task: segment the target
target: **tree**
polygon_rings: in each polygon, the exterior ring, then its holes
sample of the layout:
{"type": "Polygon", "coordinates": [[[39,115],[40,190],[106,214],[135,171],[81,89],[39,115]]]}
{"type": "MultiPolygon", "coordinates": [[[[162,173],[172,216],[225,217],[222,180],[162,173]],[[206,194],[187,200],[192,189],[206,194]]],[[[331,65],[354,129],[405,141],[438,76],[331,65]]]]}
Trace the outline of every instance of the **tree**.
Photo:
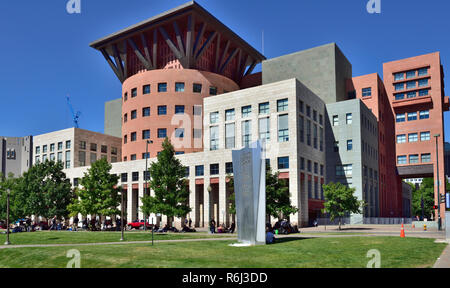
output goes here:
{"type": "Polygon", "coordinates": [[[331,221],[337,218],[339,219],[339,230],[341,230],[342,217],[344,217],[346,213],[362,214],[362,207],[365,205],[363,201],[358,200],[354,193],[356,188],[351,188],[347,186],[340,183],[335,183],[331,182],[328,184],[323,186],[325,201],[324,205],[324,209],[330,216],[331,221]]]}
{"type": "Polygon", "coordinates": [[[29,216],[33,215],[42,216],[48,219],[55,216],[59,219],[65,218],[69,215],[68,206],[73,198],[73,193],[70,182],[63,171],[63,166],[62,162],[47,161],[34,165],[17,180],[17,190],[14,199],[16,206],[21,206],[20,211],[21,217],[29,216]]]}
{"type": "MultiPolygon", "coordinates": [[[[158,154],[156,162],[152,163],[149,169],[149,172],[151,179],[149,183],[150,189],[154,191],[154,196],[148,195],[142,197],[142,204],[141,209],[146,215],[150,215],[152,213],[160,213],[165,215],[170,218],[177,217],[183,217],[191,211],[188,201],[189,193],[187,182],[185,178],[186,171],[179,159],[175,158],[175,151],[173,146],[167,137],[162,144],[163,150],[158,154]]],[[[171,221],[167,224],[171,226],[171,221]]]]}
{"type": "Polygon", "coordinates": [[[8,188],[10,191],[10,219],[17,219],[22,216],[20,210],[20,205],[16,205],[15,198],[16,193],[17,195],[17,185],[18,179],[11,173],[8,174],[8,177],[4,177],[0,172],[0,220],[6,220],[7,216],[7,194],[8,188]]]}
{"type": "Polygon", "coordinates": [[[236,213],[235,197],[234,188],[234,178],[229,173],[226,177],[227,181],[228,181],[226,185],[227,185],[226,187],[228,188],[229,194],[228,200],[230,204],[229,211],[229,212],[231,215],[235,215],[236,213]]]}
{"type": "Polygon", "coordinates": [[[423,206],[423,217],[430,219],[434,211],[433,206],[435,205],[434,192],[434,178],[424,178],[421,184],[418,189],[413,188],[412,203],[412,207],[414,215],[420,215],[422,218],[422,204],[423,206]]]}
{"type": "Polygon", "coordinates": [[[79,214],[88,215],[109,216],[111,217],[120,214],[118,207],[120,205],[121,199],[119,192],[121,188],[117,186],[119,178],[119,176],[110,173],[112,165],[108,163],[106,159],[100,159],[92,164],[81,180],[81,188],[76,190],[76,195],[69,207],[72,216],[79,214]]]}

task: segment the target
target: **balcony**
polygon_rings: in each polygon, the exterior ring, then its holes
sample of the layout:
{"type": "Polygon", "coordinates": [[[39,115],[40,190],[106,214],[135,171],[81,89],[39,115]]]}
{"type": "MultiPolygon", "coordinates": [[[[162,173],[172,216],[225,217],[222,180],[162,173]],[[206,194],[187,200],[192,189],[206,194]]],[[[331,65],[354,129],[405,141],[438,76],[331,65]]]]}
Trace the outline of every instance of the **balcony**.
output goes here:
{"type": "Polygon", "coordinates": [[[426,95],[428,96],[421,96],[399,100],[394,100],[392,103],[392,107],[395,109],[397,109],[413,105],[431,105],[432,103],[432,99],[431,95],[426,95]]]}

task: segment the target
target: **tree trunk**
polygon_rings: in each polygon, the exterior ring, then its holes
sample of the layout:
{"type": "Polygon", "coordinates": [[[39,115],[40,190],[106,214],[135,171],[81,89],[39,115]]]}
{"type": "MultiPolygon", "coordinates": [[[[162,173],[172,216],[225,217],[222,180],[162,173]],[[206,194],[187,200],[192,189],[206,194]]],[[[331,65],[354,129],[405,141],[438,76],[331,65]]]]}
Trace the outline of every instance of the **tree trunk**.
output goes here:
{"type": "Polygon", "coordinates": [[[339,230],[341,230],[341,217],[339,217],[339,230]]]}

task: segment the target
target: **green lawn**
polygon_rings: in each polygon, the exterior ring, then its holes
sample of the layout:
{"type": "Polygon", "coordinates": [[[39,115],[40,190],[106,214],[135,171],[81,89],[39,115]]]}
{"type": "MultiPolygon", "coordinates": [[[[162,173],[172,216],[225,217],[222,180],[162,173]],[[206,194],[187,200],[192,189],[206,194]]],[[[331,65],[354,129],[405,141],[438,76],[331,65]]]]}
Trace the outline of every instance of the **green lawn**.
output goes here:
{"type": "MultiPolygon", "coordinates": [[[[19,233],[10,233],[10,242],[15,245],[32,244],[68,244],[91,243],[120,242],[121,234],[120,232],[87,232],[81,231],[77,232],[67,231],[39,231],[41,232],[19,233]]],[[[218,234],[212,235],[205,232],[197,232],[193,233],[154,233],[154,239],[158,240],[193,239],[200,238],[221,237],[225,236],[232,237],[236,237],[236,234],[218,234]]],[[[151,232],[134,231],[132,232],[125,232],[125,241],[151,241],[151,232]]],[[[0,246],[6,241],[6,234],[0,234],[0,246]]]]}
{"type": "Polygon", "coordinates": [[[172,267],[183,268],[213,267],[248,268],[277,267],[307,267],[311,268],[340,267],[347,267],[364,268],[370,259],[365,256],[369,249],[378,249],[381,253],[381,267],[431,267],[447,245],[434,243],[434,239],[387,237],[348,237],[344,238],[292,238],[278,239],[276,244],[252,247],[228,247],[234,241],[205,241],[177,243],[158,243],[153,246],[145,244],[65,247],[6,249],[0,249],[0,267],[56,267],[65,268],[69,259],[65,255],[70,248],[78,249],[81,254],[81,267],[172,267]]]}

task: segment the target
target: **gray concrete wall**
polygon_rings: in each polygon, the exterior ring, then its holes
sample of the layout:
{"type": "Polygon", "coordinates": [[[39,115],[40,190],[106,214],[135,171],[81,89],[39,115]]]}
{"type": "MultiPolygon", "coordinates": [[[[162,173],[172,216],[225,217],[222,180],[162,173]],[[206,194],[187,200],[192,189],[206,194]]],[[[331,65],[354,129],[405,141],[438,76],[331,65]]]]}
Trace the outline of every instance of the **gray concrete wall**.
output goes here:
{"type": "Polygon", "coordinates": [[[27,171],[31,164],[31,153],[32,139],[31,135],[26,137],[0,137],[0,171],[4,176],[8,176],[9,173],[13,173],[15,177],[19,177],[25,172],[27,171]],[[15,157],[8,157],[8,150],[15,152],[15,157]]]}
{"type": "Polygon", "coordinates": [[[105,109],[104,134],[105,134],[121,138],[122,132],[122,99],[120,98],[115,100],[109,101],[105,103],[105,109]]]}
{"type": "Polygon", "coordinates": [[[350,63],[335,43],[325,45],[264,61],[262,62],[262,78],[263,84],[267,84],[292,78],[296,78],[315,94],[321,98],[326,103],[333,103],[339,101],[343,101],[347,99],[345,88],[346,80],[352,77],[352,67],[350,63]]]}

